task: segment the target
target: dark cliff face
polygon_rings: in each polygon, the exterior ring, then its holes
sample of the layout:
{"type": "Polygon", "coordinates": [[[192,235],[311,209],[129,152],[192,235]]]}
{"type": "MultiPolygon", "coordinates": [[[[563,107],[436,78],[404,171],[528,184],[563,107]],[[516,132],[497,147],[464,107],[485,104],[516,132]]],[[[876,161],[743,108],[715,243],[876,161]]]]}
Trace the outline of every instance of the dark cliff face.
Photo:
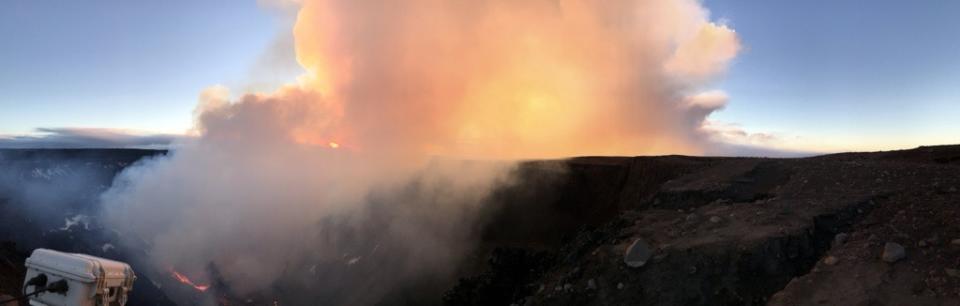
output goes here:
{"type": "Polygon", "coordinates": [[[581,229],[600,226],[616,218],[622,210],[639,208],[649,201],[664,182],[700,167],[714,163],[720,159],[680,156],[626,158],[618,157],[583,157],[566,160],[529,162],[521,164],[514,173],[518,183],[496,190],[487,204],[486,221],[480,239],[485,242],[500,245],[538,246],[553,247],[560,245],[564,236],[572,234],[581,229]]]}
{"type": "MultiPolygon", "coordinates": [[[[868,304],[886,300],[909,304],[950,305],[960,295],[960,278],[949,275],[960,268],[960,247],[950,243],[960,237],[960,146],[942,146],[890,152],[841,154],[799,159],[725,158],[674,156],[642,157],[590,157],[521,163],[514,171],[515,182],[496,189],[482,207],[471,238],[475,246],[455,270],[414,279],[386,294],[377,304],[528,305],[761,305],[868,304]],[[627,267],[623,255],[639,238],[653,253],[642,267],[627,267]],[[904,245],[907,256],[894,264],[880,261],[880,252],[887,241],[904,245]],[[837,233],[847,233],[844,243],[834,243],[837,233]]],[[[115,234],[97,226],[95,200],[119,171],[139,160],[164,155],[162,151],[125,150],[0,150],[0,213],[0,240],[16,242],[16,246],[6,243],[0,253],[0,293],[15,293],[20,282],[23,256],[34,247],[45,247],[130,261],[136,270],[141,264],[136,257],[106,246],[116,240],[115,234]]],[[[353,266],[316,264],[312,273],[290,273],[290,278],[277,280],[271,291],[247,296],[232,296],[228,283],[216,282],[210,292],[222,303],[245,305],[247,301],[293,305],[346,302],[340,291],[377,283],[368,279],[387,265],[402,264],[402,260],[390,258],[379,261],[367,258],[353,266]],[[337,284],[321,283],[322,275],[339,275],[337,284]]],[[[153,281],[141,274],[134,291],[132,305],[171,305],[153,281]]],[[[355,231],[341,239],[361,249],[373,247],[365,242],[380,240],[385,230],[372,223],[367,232],[355,231]]],[[[338,226],[324,220],[318,226],[338,226]]],[[[381,251],[393,246],[377,244],[381,251]]]]}

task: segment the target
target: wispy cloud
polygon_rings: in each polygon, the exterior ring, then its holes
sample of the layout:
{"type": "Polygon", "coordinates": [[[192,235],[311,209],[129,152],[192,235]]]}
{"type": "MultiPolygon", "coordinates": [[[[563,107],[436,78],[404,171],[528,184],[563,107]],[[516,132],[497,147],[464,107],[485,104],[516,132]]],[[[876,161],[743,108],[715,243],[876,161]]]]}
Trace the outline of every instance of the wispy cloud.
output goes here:
{"type": "Polygon", "coordinates": [[[739,124],[712,120],[704,120],[701,130],[709,136],[714,145],[705,152],[707,155],[738,156],[781,157],[800,157],[818,155],[830,152],[824,151],[810,150],[794,143],[800,137],[766,132],[750,132],[739,124]]]}
{"type": "Polygon", "coordinates": [[[0,135],[0,148],[168,148],[178,140],[187,136],[172,134],[147,133],[120,129],[96,128],[37,128],[33,134],[25,135],[0,135]]]}

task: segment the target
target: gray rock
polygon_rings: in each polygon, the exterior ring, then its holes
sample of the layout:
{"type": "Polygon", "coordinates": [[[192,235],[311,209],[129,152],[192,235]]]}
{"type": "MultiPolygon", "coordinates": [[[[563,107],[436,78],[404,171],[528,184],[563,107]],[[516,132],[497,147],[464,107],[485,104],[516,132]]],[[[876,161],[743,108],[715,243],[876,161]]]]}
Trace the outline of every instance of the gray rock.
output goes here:
{"type": "Polygon", "coordinates": [[[618,290],[622,290],[625,286],[622,282],[617,284],[617,288],[618,290]]]}
{"type": "Polygon", "coordinates": [[[689,214],[688,214],[685,219],[687,223],[693,223],[697,222],[699,218],[697,214],[693,213],[689,214]]]}
{"type": "Polygon", "coordinates": [[[588,280],[587,285],[587,289],[592,290],[596,289],[596,281],[592,278],[588,280]]]}
{"type": "Polygon", "coordinates": [[[849,236],[847,233],[839,233],[834,237],[833,244],[834,247],[842,245],[848,240],[849,236]]]}
{"type": "Polygon", "coordinates": [[[717,216],[713,216],[708,220],[712,223],[718,223],[722,221],[723,220],[719,217],[717,216]]]}
{"type": "Polygon", "coordinates": [[[899,244],[892,242],[887,242],[884,247],[881,257],[882,260],[889,263],[893,263],[905,258],[906,255],[904,247],[899,244]]]}
{"type": "Polygon", "coordinates": [[[649,261],[653,254],[652,247],[642,239],[636,239],[627,249],[624,256],[624,263],[628,266],[633,268],[642,267],[649,261]]]}
{"type": "Polygon", "coordinates": [[[568,291],[572,291],[573,287],[573,285],[568,283],[563,286],[563,290],[568,291]]]}
{"type": "Polygon", "coordinates": [[[960,246],[960,239],[953,239],[951,242],[952,245],[956,246],[960,246]]]}

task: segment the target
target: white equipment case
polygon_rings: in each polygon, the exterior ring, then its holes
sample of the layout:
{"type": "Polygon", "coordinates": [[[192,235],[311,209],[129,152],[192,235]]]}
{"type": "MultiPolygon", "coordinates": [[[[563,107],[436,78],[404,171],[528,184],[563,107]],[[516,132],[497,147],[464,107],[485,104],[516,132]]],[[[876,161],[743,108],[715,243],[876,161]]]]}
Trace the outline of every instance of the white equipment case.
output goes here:
{"type": "Polygon", "coordinates": [[[131,290],[136,277],[130,266],[125,263],[82,254],[67,253],[46,249],[36,249],[26,261],[27,274],[25,280],[25,292],[29,293],[39,289],[34,286],[26,287],[26,282],[38,275],[45,274],[48,280],[47,284],[63,279],[67,281],[68,289],[65,293],[45,292],[30,298],[30,305],[63,306],[124,306],[127,300],[127,295],[131,290]]]}

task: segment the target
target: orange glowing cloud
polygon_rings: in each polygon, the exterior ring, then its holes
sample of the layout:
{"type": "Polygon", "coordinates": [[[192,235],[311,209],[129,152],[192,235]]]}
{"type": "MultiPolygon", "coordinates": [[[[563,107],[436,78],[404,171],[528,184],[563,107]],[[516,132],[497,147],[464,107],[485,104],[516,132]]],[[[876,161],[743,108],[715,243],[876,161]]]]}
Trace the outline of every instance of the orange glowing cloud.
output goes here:
{"type": "MultiPolygon", "coordinates": [[[[699,83],[721,72],[741,47],[732,29],[709,22],[706,12],[694,1],[503,1],[384,1],[370,2],[310,0],[303,2],[294,30],[297,58],[308,73],[299,80],[303,89],[318,92],[334,117],[336,130],[366,148],[422,154],[444,154],[502,158],[562,156],[592,154],[696,153],[702,145],[697,126],[691,126],[684,107],[685,96],[700,90],[699,83]]],[[[328,131],[312,129],[320,135],[328,131]]]]}

